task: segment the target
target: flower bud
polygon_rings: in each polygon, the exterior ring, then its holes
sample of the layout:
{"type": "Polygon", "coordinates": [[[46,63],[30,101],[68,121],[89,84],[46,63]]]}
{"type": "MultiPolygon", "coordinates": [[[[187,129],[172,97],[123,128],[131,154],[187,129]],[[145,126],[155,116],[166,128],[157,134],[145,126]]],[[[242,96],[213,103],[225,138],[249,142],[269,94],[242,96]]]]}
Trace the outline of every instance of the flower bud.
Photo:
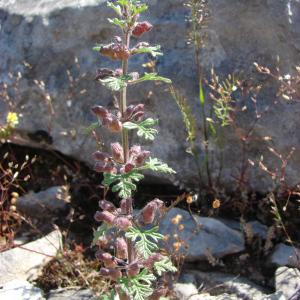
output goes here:
{"type": "Polygon", "coordinates": [[[160,261],[161,259],[162,261],[162,255],[159,253],[155,253],[153,254],[147,258],[144,262],[144,266],[149,269],[153,268],[154,264],[155,263],[160,261]]]}
{"type": "Polygon", "coordinates": [[[96,258],[104,263],[105,267],[110,268],[118,267],[117,266],[117,264],[114,258],[110,253],[104,252],[100,250],[96,252],[96,258]]]}
{"type": "Polygon", "coordinates": [[[133,201],[132,198],[125,198],[127,199],[122,199],[120,203],[121,213],[122,214],[124,215],[131,214],[132,206],[133,201]]]}
{"type": "Polygon", "coordinates": [[[122,274],[120,270],[112,268],[101,268],[100,271],[100,275],[107,277],[109,277],[113,280],[116,281],[123,276],[122,275],[122,274]]]}
{"type": "Polygon", "coordinates": [[[127,260],[128,258],[128,253],[127,244],[124,238],[117,238],[115,243],[116,249],[116,256],[120,259],[127,260]]]}
{"type": "Polygon", "coordinates": [[[134,110],[135,105],[134,107],[134,105],[129,105],[125,111],[124,114],[124,120],[130,120],[131,117],[134,110]]]}
{"type": "Polygon", "coordinates": [[[117,173],[117,169],[116,168],[112,162],[96,162],[95,167],[94,165],[94,170],[97,172],[101,173],[105,173],[116,174],[117,173]]]}
{"type": "Polygon", "coordinates": [[[125,231],[130,227],[132,226],[132,222],[126,217],[116,217],[114,220],[114,226],[115,226],[121,230],[125,231]]]}
{"type": "Polygon", "coordinates": [[[151,153],[148,151],[144,151],[140,152],[136,157],[135,160],[136,166],[142,166],[147,158],[149,157],[151,153]]]}
{"type": "Polygon", "coordinates": [[[144,111],[140,111],[136,113],[132,116],[132,119],[137,122],[139,122],[143,119],[144,115],[144,111]]]}
{"type": "Polygon", "coordinates": [[[101,55],[108,57],[114,60],[121,60],[128,59],[130,55],[130,53],[126,45],[125,45],[118,43],[111,43],[113,44],[106,45],[101,47],[100,51],[99,51],[101,55]]]}
{"type": "Polygon", "coordinates": [[[93,157],[95,160],[102,161],[108,160],[110,158],[109,154],[103,152],[97,151],[93,153],[93,157]]]}
{"type": "Polygon", "coordinates": [[[163,202],[161,200],[157,199],[155,199],[147,204],[143,209],[141,213],[142,217],[142,220],[144,224],[152,224],[156,216],[159,212],[160,208],[163,206],[163,202]]]}
{"type": "Polygon", "coordinates": [[[114,215],[111,213],[107,211],[102,211],[104,212],[97,211],[94,217],[96,221],[100,222],[104,222],[108,224],[109,225],[113,225],[115,219],[116,219],[115,215],[114,215]]]}
{"type": "Polygon", "coordinates": [[[101,106],[94,106],[91,110],[97,117],[102,118],[106,117],[109,113],[108,110],[101,106]]]}
{"type": "Polygon", "coordinates": [[[144,111],[144,104],[139,104],[135,106],[133,112],[133,114],[138,113],[136,112],[144,111]]]}
{"type": "Polygon", "coordinates": [[[97,81],[107,78],[105,77],[110,77],[115,75],[115,72],[112,70],[105,68],[100,68],[102,69],[98,69],[96,75],[95,80],[97,81]]]}
{"type": "Polygon", "coordinates": [[[135,27],[132,32],[133,36],[138,37],[139,37],[145,33],[146,32],[150,31],[153,27],[149,22],[145,21],[144,22],[140,22],[135,25],[135,27]]]}
{"type": "Polygon", "coordinates": [[[124,172],[127,173],[128,173],[133,170],[133,168],[136,166],[134,164],[129,162],[129,163],[126,164],[124,168],[124,172]]]}
{"type": "Polygon", "coordinates": [[[110,202],[104,199],[99,201],[99,206],[102,210],[112,212],[116,211],[116,207],[113,205],[114,204],[110,202]]]}
{"type": "Polygon", "coordinates": [[[131,147],[129,152],[129,156],[132,157],[134,157],[138,155],[141,151],[141,146],[137,145],[135,145],[131,147]]]}
{"type": "Polygon", "coordinates": [[[139,274],[140,270],[140,266],[139,266],[138,262],[135,262],[131,263],[128,267],[128,275],[129,277],[133,277],[139,274]]]}
{"type": "Polygon", "coordinates": [[[111,122],[108,123],[106,127],[112,132],[116,133],[121,132],[123,127],[121,122],[115,117],[116,118],[113,118],[111,122]]]}
{"type": "Polygon", "coordinates": [[[112,155],[115,161],[119,163],[123,163],[124,161],[123,147],[119,144],[121,143],[112,143],[111,145],[112,155]]]}

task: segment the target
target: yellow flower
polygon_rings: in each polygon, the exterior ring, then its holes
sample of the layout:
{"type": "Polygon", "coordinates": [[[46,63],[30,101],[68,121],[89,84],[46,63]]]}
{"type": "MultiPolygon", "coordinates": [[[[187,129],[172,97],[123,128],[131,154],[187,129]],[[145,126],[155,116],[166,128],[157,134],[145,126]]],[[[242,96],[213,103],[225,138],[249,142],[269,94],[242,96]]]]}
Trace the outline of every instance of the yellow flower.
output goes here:
{"type": "Polygon", "coordinates": [[[6,121],[9,126],[14,128],[17,124],[18,126],[19,120],[18,115],[16,113],[12,112],[8,112],[7,116],[6,121]]]}

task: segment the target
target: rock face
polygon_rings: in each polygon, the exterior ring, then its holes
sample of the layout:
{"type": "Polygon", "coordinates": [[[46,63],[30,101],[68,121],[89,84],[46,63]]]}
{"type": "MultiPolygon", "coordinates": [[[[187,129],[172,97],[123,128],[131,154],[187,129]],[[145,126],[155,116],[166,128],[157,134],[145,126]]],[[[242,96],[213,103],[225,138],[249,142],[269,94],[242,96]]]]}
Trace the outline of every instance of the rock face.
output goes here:
{"type": "Polygon", "coordinates": [[[25,280],[31,280],[36,279],[39,274],[39,270],[49,261],[56,256],[61,247],[62,243],[62,237],[61,233],[57,229],[49,234],[42,238],[24,245],[22,247],[20,246],[4,252],[0,253],[0,284],[8,283],[12,280],[16,279],[25,280]]]}
{"type": "Polygon", "coordinates": [[[174,208],[164,218],[160,225],[160,232],[164,235],[169,237],[167,241],[167,247],[174,247],[174,243],[179,241],[182,247],[177,250],[186,255],[185,259],[188,261],[207,260],[211,255],[215,258],[220,258],[229,254],[232,254],[240,252],[244,250],[244,242],[242,234],[228,227],[218,220],[211,218],[200,217],[194,214],[192,219],[190,214],[182,209],[174,208]],[[173,224],[175,220],[179,220],[177,224],[173,224]]]}
{"type": "Polygon", "coordinates": [[[40,289],[35,287],[28,282],[26,281],[15,279],[5,284],[0,290],[0,296],[1,300],[45,300],[40,289]]]}
{"type": "MultiPolygon", "coordinates": [[[[91,153],[95,150],[96,144],[92,138],[84,134],[82,129],[96,121],[90,112],[90,107],[96,103],[112,107],[113,99],[108,91],[93,81],[95,69],[100,66],[107,66],[111,63],[91,50],[96,42],[109,42],[114,34],[106,18],[113,15],[103,0],[37,0],[33,2],[19,1],[0,1],[0,80],[8,80],[8,72],[22,71],[23,75],[20,85],[19,95],[14,101],[18,111],[23,115],[20,123],[19,142],[41,147],[53,148],[91,164],[91,153]],[[51,97],[43,96],[34,79],[45,81],[45,88],[41,85],[51,97]],[[79,63],[73,63],[76,56],[79,63]],[[69,69],[72,78],[66,73],[69,69]]],[[[248,75],[254,61],[264,64],[274,64],[276,56],[280,55],[285,74],[291,72],[293,66],[299,62],[300,54],[300,1],[240,0],[211,0],[210,5],[212,17],[209,25],[207,47],[202,54],[202,65],[207,72],[213,65],[221,77],[233,72],[245,71],[248,75]]],[[[161,74],[172,79],[177,87],[188,97],[196,115],[201,116],[197,96],[197,85],[192,51],[185,42],[188,29],[185,20],[187,11],[183,4],[185,0],[149,0],[150,13],[147,19],[155,25],[154,30],[146,37],[153,43],[162,44],[165,55],[158,60],[157,69],[161,74]]],[[[159,129],[161,134],[155,143],[148,146],[155,155],[166,161],[178,171],[178,177],[182,182],[192,186],[197,184],[195,164],[192,157],[186,153],[185,134],[179,111],[163,85],[146,84],[130,92],[129,100],[133,102],[141,101],[145,102],[150,116],[160,117],[159,129]],[[153,93],[151,98],[145,90],[149,88],[153,93]]],[[[287,154],[293,146],[299,151],[300,142],[298,133],[300,104],[279,103],[275,106],[271,106],[270,112],[266,114],[256,127],[248,158],[257,161],[263,153],[273,167],[278,165],[278,160],[267,152],[267,147],[259,138],[266,136],[272,136],[277,149],[282,154],[287,154]]],[[[224,181],[230,183],[240,162],[241,150],[234,133],[225,128],[224,181]]],[[[252,188],[265,191],[271,187],[271,180],[256,168],[251,170],[249,178],[252,188]]],[[[300,156],[295,154],[287,169],[287,179],[291,185],[299,178],[300,156]]],[[[259,100],[259,109],[263,110],[273,102],[275,92],[273,85],[267,82],[270,88],[259,100]]],[[[247,130],[253,119],[253,108],[240,119],[241,127],[247,130]]],[[[132,64],[132,70],[141,68],[142,58],[135,58],[132,64]]],[[[107,145],[111,139],[106,132],[101,130],[102,141],[107,145]]],[[[0,118],[4,118],[5,107],[2,103],[3,108],[0,118]]]]}
{"type": "Polygon", "coordinates": [[[52,300],[62,300],[66,299],[73,300],[96,300],[96,298],[90,290],[80,290],[80,288],[76,289],[77,288],[71,289],[63,289],[64,288],[61,289],[50,291],[48,295],[47,294],[47,299],[52,300]]]}
{"type": "Polygon", "coordinates": [[[23,196],[18,198],[16,205],[18,210],[19,211],[29,216],[37,218],[41,218],[45,219],[48,216],[54,215],[59,212],[63,212],[67,210],[68,206],[67,202],[70,198],[69,194],[65,191],[63,186],[56,186],[48,189],[44,191],[37,193],[29,193],[23,196]]]}
{"type": "Polygon", "coordinates": [[[288,266],[300,268],[300,250],[284,244],[278,244],[275,248],[270,258],[271,263],[276,265],[279,266],[288,266]]]}
{"type": "Polygon", "coordinates": [[[281,267],[276,270],[275,281],[276,285],[276,289],[277,291],[281,291],[286,298],[291,300],[295,300],[300,298],[300,272],[298,269],[294,269],[285,267],[281,267]]]}

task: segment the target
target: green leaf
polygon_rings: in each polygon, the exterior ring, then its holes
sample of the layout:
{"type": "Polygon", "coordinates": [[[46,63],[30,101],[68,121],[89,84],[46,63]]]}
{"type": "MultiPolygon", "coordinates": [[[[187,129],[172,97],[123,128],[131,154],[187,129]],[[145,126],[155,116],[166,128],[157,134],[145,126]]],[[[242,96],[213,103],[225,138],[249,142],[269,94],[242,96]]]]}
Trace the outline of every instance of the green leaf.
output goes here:
{"type": "Polygon", "coordinates": [[[203,107],[205,103],[205,99],[203,89],[202,82],[200,79],[199,88],[199,97],[200,103],[203,107]]]}
{"type": "Polygon", "coordinates": [[[100,51],[103,46],[103,44],[101,44],[97,43],[96,46],[93,47],[92,50],[98,52],[100,51]]]}
{"type": "Polygon", "coordinates": [[[146,81],[161,81],[169,84],[173,82],[170,79],[163,77],[157,75],[157,73],[145,73],[143,76],[136,80],[131,83],[138,83],[146,81]]]}
{"type": "Polygon", "coordinates": [[[112,289],[108,295],[107,293],[101,296],[98,300],[114,300],[116,295],[114,290],[112,289]]]}
{"type": "Polygon", "coordinates": [[[122,10],[120,6],[121,5],[116,5],[109,1],[107,2],[107,6],[113,9],[117,14],[117,15],[122,16],[122,10]]]}
{"type": "Polygon", "coordinates": [[[123,88],[127,86],[127,84],[126,80],[127,80],[131,77],[126,76],[122,76],[120,77],[108,77],[104,79],[100,80],[103,85],[113,91],[119,91],[123,89],[123,88]]]}
{"type": "Polygon", "coordinates": [[[177,173],[165,163],[156,158],[152,158],[150,157],[149,159],[143,167],[140,168],[143,169],[148,169],[157,172],[173,174],[177,173]]]}
{"type": "Polygon", "coordinates": [[[127,0],[117,0],[116,2],[122,6],[127,6],[129,3],[129,1],[127,0]]]}
{"type": "Polygon", "coordinates": [[[145,268],[138,275],[134,277],[129,278],[127,277],[122,277],[119,281],[122,290],[126,293],[130,295],[133,300],[144,300],[148,298],[153,292],[153,288],[152,287],[153,283],[156,279],[156,277],[152,274],[145,268]]]}
{"type": "Polygon", "coordinates": [[[163,274],[161,273],[169,272],[173,272],[173,273],[177,271],[177,269],[172,263],[172,262],[169,257],[163,257],[163,259],[159,261],[154,263],[154,267],[158,275],[160,276],[163,274]]]}
{"type": "Polygon", "coordinates": [[[164,54],[158,50],[162,49],[161,48],[161,46],[159,45],[156,46],[142,47],[141,47],[133,50],[132,53],[133,54],[147,53],[152,55],[154,57],[161,56],[164,54]]]}
{"type": "Polygon", "coordinates": [[[158,132],[156,129],[152,128],[150,128],[158,123],[158,120],[155,120],[151,118],[149,118],[139,123],[127,122],[123,124],[123,127],[129,130],[137,129],[137,135],[140,137],[142,137],[147,140],[154,140],[156,135],[158,132]]]}
{"type": "Polygon", "coordinates": [[[130,172],[121,174],[116,174],[104,173],[104,177],[103,184],[107,186],[109,186],[113,184],[112,191],[118,193],[119,197],[123,198],[127,198],[131,196],[132,192],[136,190],[136,186],[135,182],[137,182],[143,179],[145,175],[138,173],[140,172],[136,169],[135,169],[130,172]]]}
{"type": "Polygon", "coordinates": [[[94,236],[92,243],[92,246],[95,246],[99,239],[103,236],[104,236],[104,235],[109,228],[107,225],[108,224],[103,223],[102,225],[97,228],[97,230],[95,230],[93,234],[94,236]]]}
{"type": "Polygon", "coordinates": [[[140,14],[148,9],[148,6],[146,4],[143,4],[139,5],[134,5],[131,7],[132,11],[132,15],[134,16],[140,14]]]}
{"type": "Polygon", "coordinates": [[[158,226],[156,226],[148,230],[143,231],[140,229],[136,227],[132,227],[127,231],[126,236],[126,237],[134,242],[137,250],[144,258],[148,258],[154,251],[158,249],[157,242],[165,237],[163,235],[157,232],[158,230],[158,226]]]}
{"type": "Polygon", "coordinates": [[[106,19],[112,24],[121,28],[122,29],[124,29],[126,25],[126,21],[116,18],[110,19],[111,18],[106,19]]]}
{"type": "Polygon", "coordinates": [[[95,122],[90,125],[90,126],[83,128],[82,129],[83,134],[88,135],[92,132],[97,128],[101,126],[99,123],[100,122],[95,122]]]}

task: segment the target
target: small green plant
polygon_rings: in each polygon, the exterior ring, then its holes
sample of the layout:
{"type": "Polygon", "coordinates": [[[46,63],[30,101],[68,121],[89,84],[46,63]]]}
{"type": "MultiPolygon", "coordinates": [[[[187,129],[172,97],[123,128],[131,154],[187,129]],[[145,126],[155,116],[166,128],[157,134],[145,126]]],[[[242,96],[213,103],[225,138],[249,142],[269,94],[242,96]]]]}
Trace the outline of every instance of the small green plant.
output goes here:
{"type": "Polygon", "coordinates": [[[241,162],[237,172],[233,172],[231,175],[237,182],[237,191],[240,192],[245,188],[246,182],[246,174],[249,167],[248,154],[249,145],[256,125],[266,111],[259,111],[257,105],[257,98],[260,91],[261,87],[249,79],[243,80],[241,75],[231,74],[221,79],[212,68],[208,80],[204,76],[204,71],[201,65],[201,54],[206,42],[206,34],[210,16],[209,1],[205,0],[189,0],[185,5],[189,10],[188,22],[190,27],[188,32],[188,43],[193,48],[195,60],[198,88],[198,93],[197,102],[199,102],[201,123],[199,127],[195,111],[191,107],[188,101],[181,93],[173,87],[169,90],[181,112],[187,135],[187,140],[189,144],[188,153],[192,154],[195,159],[199,180],[199,185],[195,190],[202,191],[206,190],[205,194],[212,196],[214,200],[221,189],[221,182],[224,162],[225,136],[225,131],[231,130],[236,134],[241,150],[241,162]],[[239,121],[238,114],[248,110],[247,104],[240,108],[240,104],[249,100],[251,100],[248,106],[254,106],[255,115],[252,121],[247,128],[241,128],[239,121]]]}
{"type": "Polygon", "coordinates": [[[115,11],[118,17],[107,20],[121,30],[122,36],[115,36],[113,42],[106,45],[100,43],[93,49],[102,55],[114,60],[121,62],[121,68],[114,70],[105,68],[98,70],[96,78],[103,85],[112,91],[120,94],[118,106],[115,113],[101,106],[94,106],[91,111],[98,117],[98,125],[105,127],[111,132],[121,136],[121,143],[117,142],[111,144],[111,153],[96,151],[93,156],[96,161],[95,170],[102,173],[104,177],[103,183],[106,193],[110,187],[121,199],[119,208],[105,199],[107,193],[99,203],[101,210],[96,212],[95,219],[103,224],[95,231],[93,244],[101,246],[95,255],[103,264],[100,274],[111,279],[113,288],[110,293],[100,299],[113,299],[117,294],[120,299],[132,299],[136,300],[149,299],[159,299],[167,294],[167,290],[159,279],[164,273],[177,271],[169,257],[160,254],[159,242],[163,239],[156,225],[163,214],[164,203],[160,199],[155,199],[150,202],[136,215],[133,211],[133,203],[132,196],[137,187],[137,183],[144,178],[143,171],[147,170],[164,173],[176,173],[169,166],[156,158],[150,157],[150,152],[142,149],[140,145],[129,146],[128,131],[136,131],[138,137],[153,141],[158,132],[154,127],[159,121],[151,118],[145,118],[144,104],[127,105],[127,88],[145,81],[159,81],[167,83],[172,83],[169,79],[159,76],[155,73],[147,73],[140,75],[136,72],[129,72],[129,60],[132,56],[140,54],[148,54],[154,56],[161,56],[160,45],[152,46],[145,42],[140,42],[131,47],[131,36],[138,38],[153,28],[149,22],[139,20],[140,14],[148,9],[147,5],[138,0],[117,0],[107,2],[107,5],[115,11]]]}

